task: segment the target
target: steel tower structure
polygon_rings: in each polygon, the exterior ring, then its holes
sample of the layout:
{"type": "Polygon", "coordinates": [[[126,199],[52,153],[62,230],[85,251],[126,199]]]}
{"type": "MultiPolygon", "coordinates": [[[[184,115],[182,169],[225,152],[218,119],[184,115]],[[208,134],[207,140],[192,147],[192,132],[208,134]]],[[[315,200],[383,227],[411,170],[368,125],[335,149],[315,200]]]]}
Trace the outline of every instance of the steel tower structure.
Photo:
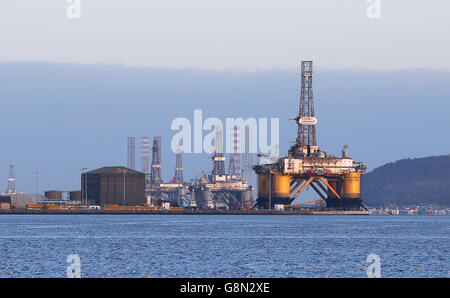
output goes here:
{"type": "Polygon", "coordinates": [[[232,152],[230,155],[229,174],[230,176],[234,176],[237,178],[239,177],[241,173],[240,166],[240,160],[239,145],[240,139],[238,126],[234,126],[233,129],[232,135],[233,145],[232,152]]]}
{"type": "Polygon", "coordinates": [[[134,170],[136,169],[135,162],[135,154],[136,150],[135,143],[135,137],[128,137],[127,140],[127,167],[134,170]]]}
{"type": "Polygon", "coordinates": [[[175,176],[175,183],[183,183],[183,174],[182,159],[181,150],[178,146],[176,157],[175,176]]]}
{"type": "Polygon", "coordinates": [[[145,174],[149,173],[149,138],[148,136],[144,136],[142,137],[141,138],[141,166],[142,172],[147,173],[145,174]]]}
{"type": "Polygon", "coordinates": [[[252,159],[252,155],[250,152],[250,130],[248,126],[246,126],[245,129],[245,150],[243,155],[243,159],[244,177],[248,184],[248,185],[252,186],[253,184],[253,174],[252,163],[253,163],[252,159]]]}
{"type": "Polygon", "coordinates": [[[223,127],[219,126],[215,128],[216,132],[215,143],[215,151],[213,157],[212,156],[213,164],[212,175],[214,176],[218,175],[221,176],[225,175],[225,157],[223,151],[223,137],[222,128],[223,127]]]}
{"type": "Polygon", "coordinates": [[[11,194],[16,193],[15,184],[14,170],[14,166],[10,164],[9,171],[8,186],[6,192],[6,193],[11,194]]]}
{"type": "Polygon", "coordinates": [[[295,119],[298,125],[298,130],[296,142],[289,151],[289,155],[295,157],[307,156],[317,151],[318,150],[316,134],[316,128],[317,120],[315,117],[313,96],[312,83],[312,73],[313,75],[312,61],[301,61],[301,91],[299,113],[295,119]]]}
{"type": "Polygon", "coordinates": [[[158,184],[162,183],[161,174],[161,138],[160,136],[156,136],[153,140],[152,153],[152,163],[151,176],[151,180],[153,184],[158,184]]]}
{"type": "Polygon", "coordinates": [[[145,186],[146,192],[148,192],[150,188],[150,182],[149,161],[149,137],[147,136],[142,136],[141,139],[141,168],[143,173],[145,173],[145,186]]]}

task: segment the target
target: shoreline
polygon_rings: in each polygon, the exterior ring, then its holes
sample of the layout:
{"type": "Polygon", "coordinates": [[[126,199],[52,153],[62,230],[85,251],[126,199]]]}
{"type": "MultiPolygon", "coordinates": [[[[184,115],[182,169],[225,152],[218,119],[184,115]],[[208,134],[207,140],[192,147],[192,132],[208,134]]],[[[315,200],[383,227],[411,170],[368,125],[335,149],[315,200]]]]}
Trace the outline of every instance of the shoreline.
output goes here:
{"type": "Polygon", "coordinates": [[[134,215],[141,215],[145,214],[150,215],[223,215],[370,215],[370,211],[347,211],[331,210],[327,211],[311,210],[276,211],[272,210],[226,210],[228,211],[220,210],[188,210],[190,209],[182,210],[38,210],[16,209],[10,209],[8,210],[0,210],[0,215],[5,214],[22,214],[20,215],[35,214],[74,215],[134,215]]]}

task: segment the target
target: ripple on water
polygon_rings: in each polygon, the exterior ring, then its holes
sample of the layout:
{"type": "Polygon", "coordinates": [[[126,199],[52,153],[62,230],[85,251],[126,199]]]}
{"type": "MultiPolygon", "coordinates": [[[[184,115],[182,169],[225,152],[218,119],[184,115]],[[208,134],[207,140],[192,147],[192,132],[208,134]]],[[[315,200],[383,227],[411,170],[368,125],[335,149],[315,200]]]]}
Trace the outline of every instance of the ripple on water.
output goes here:
{"type": "Polygon", "coordinates": [[[81,258],[83,276],[92,277],[365,277],[368,264],[365,260],[369,254],[375,253],[381,256],[382,277],[449,277],[448,257],[450,217],[424,216],[252,216],[176,215],[169,216],[151,215],[32,215],[2,215],[0,229],[2,252],[0,256],[0,277],[65,277],[67,266],[66,259],[69,254],[78,254],[81,258]]]}

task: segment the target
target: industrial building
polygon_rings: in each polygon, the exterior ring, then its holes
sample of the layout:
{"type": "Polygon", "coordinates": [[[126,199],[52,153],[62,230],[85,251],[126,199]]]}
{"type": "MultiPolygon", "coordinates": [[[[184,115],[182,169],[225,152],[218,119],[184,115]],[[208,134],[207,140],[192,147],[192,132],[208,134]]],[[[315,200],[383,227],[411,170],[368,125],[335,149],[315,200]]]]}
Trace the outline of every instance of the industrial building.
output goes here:
{"type": "Polygon", "coordinates": [[[314,109],[312,82],[312,61],[302,61],[301,68],[301,90],[299,114],[295,119],[298,126],[298,130],[296,142],[290,149],[287,157],[282,157],[274,162],[253,167],[258,177],[258,192],[257,207],[265,209],[272,209],[276,205],[283,205],[289,207],[302,204],[291,204],[304,190],[307,186],[311,186],[320,197],[316,200],[307,203],[317,203],[331,209],[346,210],[358,210],[366,208],[362,205],[360,186],[360,176],[366,172],[366,166],[361,162],[357,162],[348,156],[348,146],[345,145],[339,158],[320,150],[317,144],[316,131],[317,120],[314,109]]]}
{"type": "Polygon", "coordinates": [[[134,206],[142,206],[146,204],[145,187],[145,173],[141,172],[121,166],[113,166],[109,167],[105,167],[84,173],[81,174],[81,197],[82,201],[92,205],[106,206],[107,205],[134,206]]]}

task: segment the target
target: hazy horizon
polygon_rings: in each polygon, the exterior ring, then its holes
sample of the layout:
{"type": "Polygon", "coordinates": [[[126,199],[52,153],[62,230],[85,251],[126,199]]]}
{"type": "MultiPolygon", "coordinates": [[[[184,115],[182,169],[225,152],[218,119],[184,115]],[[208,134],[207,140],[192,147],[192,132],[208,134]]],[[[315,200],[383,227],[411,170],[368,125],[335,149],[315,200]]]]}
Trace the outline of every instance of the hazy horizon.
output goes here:
{"type": "MultiPolygon", "coordinates": [[[[193,118],[193,109],[203,109],[203,117],[255,117],[280,118],[280,154],[284,155],[296,135],[296,124],[288,119],[296,117],[298,110],[300,90],[299,68],[290,70],[269,70],[256,72],[184,70],[127,67],[119,66],[24,62],[18,63],[0,63],[0,98],[3,109],[3,123],[0,132],[4,140],[0,162],[0,192],[6,189],[9,163],[15,165],[17,190],[34,193],[35,189],[35,171],[40,170],[40,190],[59,189],[79,189],[81,168],[86,167],[90,169],[112,165],[126,165],[126,136],[137,137],[136,168],[140,170],[140,136],[162,136],[163,179],[168,182],[173,175],[175,156],[170,149],[170,139],[176,133],[170,130],[170,122],[177,117],[193,118]]],[[[320,149],[338,156],[344,144],[350,145],[350,156],[367,164],[369,170],[395,160],[446,154],[450,153],[450,140],[446,138],[444,128],[449,126],[450,72],[433,70],[397,71],[343,71],[315,69],[313,83],[316,114],[319,120],[317,133],[320,149]]],[[[199,176],[202,170],[211,171],[211,160],[208,154],[182,154],[186,181],[199,176]]]]}

